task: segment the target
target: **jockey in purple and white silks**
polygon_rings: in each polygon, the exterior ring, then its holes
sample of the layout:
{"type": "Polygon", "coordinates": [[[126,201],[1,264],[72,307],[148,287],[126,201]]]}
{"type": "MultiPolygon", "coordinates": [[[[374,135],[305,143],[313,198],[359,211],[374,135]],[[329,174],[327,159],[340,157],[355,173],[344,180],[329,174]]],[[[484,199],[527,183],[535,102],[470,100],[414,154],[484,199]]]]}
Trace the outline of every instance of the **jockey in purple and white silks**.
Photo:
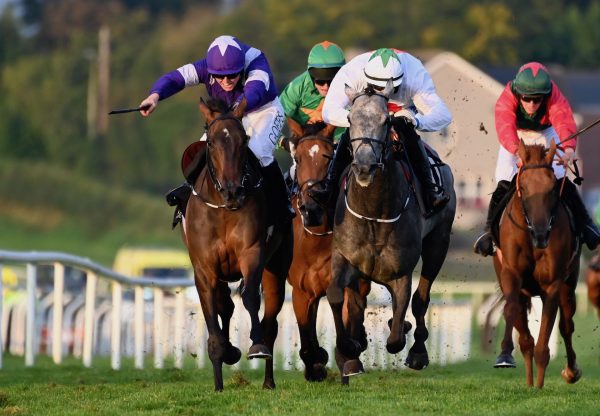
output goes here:
{"type": "Polygon", "coordinates": [[[217,37],[210,45],[205,58],[185,65],[160,77],[151,88],[150,94],[139,106],[145,108],[139,112],[146,117],[155,110],[159,102],[179,92],[187,87],[203,84],[211,98],[219,99],[227,103],[232,110],[245,98],[248,103],[242,121],[249,138],[249,147],[260,162],[268,196],[275,198],[278,206],[284,203],[289,206],[286,186],[280,169],[274,158],[273,153],[285,121],[285,115],[277,95],[278,93],[269,64],[263,52],[240,41],[235,37],[225,35],[217,37]]]}
{"type": "MultiPolygon", "coordinates": [[[[337,73],[332,82],[325,100],[322,112],[324,121],[340,127],[349,127],[348,115],[351,103],[345,92],[346,85],[357,91],[362,91],[369,86],[377,90],[383,90],[389,80],[393,81],[394,89],[388,101],[388,110],[392,116],[392,124],[403,118],[417,131],[440,131],[452,121],[452,116],[447,106],[437,94],[433,80],[419,59],[408,53],[395,49],[382,48],[377,50],[358,55],[342,67],[337,73]]],[[[449,201],[449,195],[434,182],[428,158],[418,133],[404,138],[403,142],[414,170],[423,186],[425,193],[427,208],[426,216],[432,215],[444,206],[449,201]]],[[[339,175],[338,168],[334,167],[333,177],[339,175]]]]}

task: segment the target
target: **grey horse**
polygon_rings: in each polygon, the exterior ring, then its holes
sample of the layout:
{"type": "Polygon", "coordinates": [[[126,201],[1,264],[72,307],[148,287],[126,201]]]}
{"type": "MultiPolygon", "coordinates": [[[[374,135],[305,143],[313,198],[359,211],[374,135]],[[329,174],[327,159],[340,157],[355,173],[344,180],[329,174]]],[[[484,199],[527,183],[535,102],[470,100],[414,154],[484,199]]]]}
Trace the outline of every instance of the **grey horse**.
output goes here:
{"type": "MultiPolygon", "coordinates": [[[[412,327],[404,318],[410,301],[412,273],[421,257],[422,267],[419,283],[412,297],[412,310],[416,323],[414,343],[409,352],[405,364],[410,368],[420,370],[430,364],[425,342],[428,337],[425,316],[430,300],[431,286],[441,268],[447,254],[456,207],[456,197],[453,186],[453,176],[449,166],[443,165],[440,169],[442,181],[451,198],[447,205],[434,215],[426,219],[422,216],[412,188],[404,173],[402,165],[394,157],[390,135],[390,121],[386,104],[394,86],[389,82],[382,92],[368,88],[363,91],[356,91],[347,86],[346,92],[352,104],[349,115],[349,132],[353,155],[353,160],[344,191],[339,194],[335,213],[332,252],[332,279],[326,293],[333,313],[336,330],[336,360],[343,378],[364,372],[358,355],[366,348],[358,330],[343,323],[342,312],[345,288],[355,288],[359,277],[386,286],[392,297],[393,317],[389,322],[390,332],[386,345],[388,352],[394,354],[403,350],[406,343],[406,333],[412,327]]],[[[406,134],[416,134],[412,126],[406,123],[404,127],[396,128],[400,137],[406,134]]],[[[353,316],[354,320],[362,325],[364,316],[353,316]]]]}

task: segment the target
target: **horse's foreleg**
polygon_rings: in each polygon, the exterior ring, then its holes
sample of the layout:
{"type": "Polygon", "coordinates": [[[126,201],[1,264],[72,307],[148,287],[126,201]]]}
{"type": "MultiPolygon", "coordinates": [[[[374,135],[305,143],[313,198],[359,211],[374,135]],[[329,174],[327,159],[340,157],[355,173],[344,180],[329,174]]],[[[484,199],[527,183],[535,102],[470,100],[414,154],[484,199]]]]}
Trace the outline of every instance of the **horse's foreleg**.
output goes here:
{"type": "Polygon", "coordinates": [[[295,314],[299,330],[301,344],[300,353],[300,357],[304,363],[305,367],[304,377],[308,381],[321,381],[326,377],[327,371],[325,367],[328,360],[327,353],[323,348],[324,355],[320,353],[318,341],[316,334],[316,321],[319,298],[311,298],[309,294],[297,287],[293,287],[292,300],[295,314]]]}
{"type": "Polygon", "coordinates": [[[392,297],[393,309],[393,316],[390,330],[390,334],[387,341],[386,347],[389,353],[394,354],[400,352],[404,348],[406,343],[405,324],[405,317],[410,297],[411,287],[411,274],[409,274],[388,282],[387,287],[392,297]]]}
{"type": "Polygon", "coordinates": [[[573,319],[576,309],[575,289],[567,284],[561,286],[559,302],[560,308],[560,315],[559,326],[562,337],[564,341],[567,357],[567,366],[562,370],[561,375],[566,382],[571,384],[577,382],[581,376],[581,370],[577,367],[576,356],[572,343],[572,336],[574,332],[574,326],[573,319]]]}
{"type": "Polygon", "coordinates": [[[241,353],[239,349],[231,344],[230,339],[230,323],[234,308],[234,304],[230,297],[231,291],[226,282],[219,282],[217,289],[217,307],[218,313],[221,318],[222,327],[222,331],[224,335],[226,344],[225,347],[225,353],[222,360],[227,364],[230,365],[236,364],[241,359],[241,353]]]}
{"type": "Polygon", "coordinates": [[[526,381],[528,386],[533,386],[533,353],[534,341],[529,331],[527,324],[527,298],[521,294],[521,287],[520,280],[515,271],[506,264],[502,269],[499,280],[504,296],[506,302],[504,306],[504,316],[506,327],[505,339],[510,336],[509,332],[515,327],[519,333],[519,345],[524,358],[524,362],[526,374],[526,381]]]}
{"type": "Polygon", "coordinates": [[[267,346],[271,352],[271,357],[267,358],[265,366],[265,376],[263,388],[270,389],[275,389],[275,384],[273,370],[273,350],[278,331],[278,327],[277,316],[281,310],[285,299],[285,275],[279,277],[268,270],[264,270],[262,280],[264,303],[264,313],[262,323],[262,327],[264,331],[265,341],[267,346]]]}
{"type": "Polygon", "coordinates": [[[359,342],[361,346],[361,351],[365,351],[367,348],[367,336],[364,324],[364,314],[366,307],[366,296],[362,296],[359,291],[358,285],[358,281],[354,281],[352,285],[347,287],[345,291],[345,302],[343,310],[343,316],[344,324],[350,334],[351,338],[359,342]]]}
{"type": "Polygon", "coordinates": [[[534,350],[534,355],[537,368],[537,375],[536,388],[542,388],[544,384],[545,372],[550,359],[550,350],[548,344],[555,321],[558,309],[561,281],[554,280],[552,284],[548,286],[542,298],[543,303],[542,314],[538,338],[534,350]]]}
{"type": "Polygon", "coordinates": [[[408,367],[415,370],[420,370],[426,368],[429,363],[428,353],[425,344],[429,334],[425,322],[425,318],[430,301],[430,292],[432,284],[431,280],[421,275],[418,285],[412,297],[412,304],[411,302],[412,313],[415,319],[416,326],[414,334],[414,344],[410,349],[405,362],[408,367]]]}
{"type": "Polygon", "coordinates": [[[262,276],[262,267],[251,268],[244,272],[244,284],[241,295],[243,304],[249,314],[251,323],[250,337],[252,344],[247,354],[248,359],[259,358],[268,358],[272,357],[271,351],[265,344],[263,333],[259,317],[260,301],[260,284],[262,276]]]}
{"type": "Polygon", "coordinates": [[[222,364],[226,349],[226,344],[224,335],[219,325],[218,318],[216,295],[216,289],[209,284],[204,277],[199,277],[199,273],[195,273],[195,281],[200,300],[201,305],[207,328],[209,335],[207,342],[208,350],[208,354],[212,364],[213,368],[215,391],[223,391],[223,385],[222,364]]]}
{"type": "Polygon", "coordinates": [[[336,347],[339,351],[341,355],[350,359],[357,359],[361,352],[360,344],[356,341],[350,338],[344,324],[342,311],[344,302],[344,291],[351,279],[352,267],[343,256],[334,250],[332,256],[332,278],[330,283],[326,292],[329,304],[332,310],[336,331],[336,347]]]}

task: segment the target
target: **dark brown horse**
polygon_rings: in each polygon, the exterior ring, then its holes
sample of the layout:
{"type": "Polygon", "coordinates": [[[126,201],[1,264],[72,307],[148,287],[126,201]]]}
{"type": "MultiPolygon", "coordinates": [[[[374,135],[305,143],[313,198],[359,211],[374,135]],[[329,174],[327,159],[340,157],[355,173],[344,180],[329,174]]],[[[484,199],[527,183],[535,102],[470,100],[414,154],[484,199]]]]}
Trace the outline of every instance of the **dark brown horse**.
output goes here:
{"type": "MultiPolygon", "coordinates": [[[[406,333],[410,326],[405,318],[411,295],[412,273],[418,262],[422,258],[421,277],[412,297],[412,310],[416,323],[414,342],[407,355],[406,364],[413,369],[421,370],[430,363],[425,345],[428,335],[425,318],[430,299],[431,287],[443,264],[447,253],[456,206],[452,174],[448,165],[440,167],[441,180],[451,198],[447,205],[436,214],[426,219],[422,216],[411,186],[400,163],[396,160],[390,135],[390,121],[386,104],[394,88],[390,79],[382,93],[369,88],[358,92],[346,86],[346,93],[352,103],[349,115],[349,132],[353,155],[353,160],[344,193],[340,192],[336,205],[332,251],[332,279],[326,293],[333,313],[336,330],[336,359],[343,375],[360,374],[363,370],[358,358],[363,348],[343,319],[344,289],[356,287],[358,278],[379,283],[387,288],[392,298],[393,315],[386,347],[389,353],[395,354],[403,350],[406,344],[406,333]]],[[[398,126],[400,138],[416,134],[413,126],[405,122],[398,126]]]]}
{"type": "Polygon", "coordinates": [[[242,352],[230,342],[229,327],[234,305],[230,297],[229,283],[242,279],[243,286],[241,293],[243,304],[250,316],[251,324],[250,336],[252,343],[247,358],[267,358],[263,388],[274,388],[272,351],[278,328],[276,318],[283,304],[285,292],[285,281],[291,260],[293,240],[291,230],[276,231],[267,241],[267,226],[266,201],[259,180],[253,180],[248,139],[241,121],[242,115],[246,105],[245,101],[231,114],[219,102],[200,103],[199,108],[207,123],[207,162],[197,179],[187,206],[183,229],[185,241],[194,270],[195,282],[209,334],[208,343],[208,354],[213,366],[215,390],[223,390],[222,364],[234,364],[239,361],[242,352]],[[259,318],[261,281],[264,301],[264,315],[261,322],[259,318]]]}
{"type": "Polygon", "coordinates": [[[586,279],[588,295],[589,301],[594,305],[597,310],[598,315],[600,318],[600,254],[596,253],[590,261],[586,275],[586,279]]]}
{"type": "MultiPolygon", "coordinates": [[[[319,301],[326,294],[326,290],[331,280],[331,250],[333,223],[332,219],[334,200],[323,193],[328,167],[333,154],[334,145],[332,137],[335,127],[321,123],[302,127],[290,120],[289,124],[294,136],[289,141],[290,147],[296,166],[296,191],[291,200],[297,215],[294,220],[294,254],[287,280],[293,288],[292,295],[294,309],[298,324],[301,342],[300,356],[305,365],[305,378],[309,381],[323,381],[327,375],[328,353],[319,345],[316,326],[319,301]]],[[[353,297],[347,298],[345,309],[350,308],[358,308],[357,315],[364,315],[365,300],[370,288],[369,282],[361,280],[357,298],[353,297]]],[[[366,336],[362,324],[356,323],[357,332],[362,329],[361,339],[366,348],[366,336]]],[[[348,291],[349,296],[355,294],[348,291]]]]}
{"type": "Polygon", "coordinates": [[[533,361],[535,360],[537,371],[536,387],[542,388],[550,355],[548,344],[558,310],[560,310],[559,328],[565,344],[567,355],[567,365],[562,372],[562,376],[567,383],[575,383],[582,375],[576,364],[576,356],[572,344],[574,328],[573,317],[576,307],[575,291],[579,272],[579,262],[581,247],[570,224],[569,215],[564,205],[560,201],[560,186],[553,172],[552,163],[556,150],[554,142],[548,150],[540,145],[526,146],[522,141],[517,152],[523,163],[517,177],[517,190],[508,203],[501,220],[499,232],[500,249],[494,259],[498,280],[506,302],[504,309],[506,328],[502,346],[502,354],[510,356],[513,350],[512,333],[513,326],[519,333],[519,346],[524,357],[527,386],[533,386],[533,361]],[[532,296],[540,296],[543,304],[539,336],[535,343],[528,327],[527,312],[532,296]]]}

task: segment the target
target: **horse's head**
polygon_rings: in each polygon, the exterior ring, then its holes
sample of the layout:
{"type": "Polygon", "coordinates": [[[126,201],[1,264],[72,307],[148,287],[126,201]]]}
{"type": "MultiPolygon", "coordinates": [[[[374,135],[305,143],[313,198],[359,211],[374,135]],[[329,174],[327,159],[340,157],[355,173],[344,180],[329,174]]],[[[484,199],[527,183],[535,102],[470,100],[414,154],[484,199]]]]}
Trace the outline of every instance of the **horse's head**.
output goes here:
{"type": "Polygon", "coordinates": [[[559,200],[559,194],[556,184],[556,180],[552,166],[553,159],[556,152],[556,143],[552,142],[551,146],[547,149],[542,145],[535,145],[527,146],[521,141],[518,150],[518,154],[522,161],[517,178],[517,193],[520,198],[523,211],[535,248],[547,248],[549,236],[553,224],[559,200]]]}
{"type": "Polygon", "coordinates": [[[294,135],[290,140],[290,149],[296,164],[296,180],[298,184],[297,205],[305,227],[319,226],[323,224],[327,209],[327,203],[330,195],[324,195],[325,187],[325,180],[333,153],[333,134],[336,127],[322,123],[317,123],[303,127],[296,131],[292,128],[294,135]]]}
{"type": "Polygon", "coordinates": [[[199,104],[199,108],[207,123],[207,164],[209,175],[216,189],[220,194],[225,202],[225,208],[233,210],[241,207],[246,196],[243,184],[244,172],[248,149],[248,137],[241,121],[246,105],[245,98],[234,111],[230,112],[222,101],[211,100],[206,104],[202,99],[199,104]]]}
{"type": "Polygon", "coordinates": [[[370,185],[378,168],[383,168],[383,164],[389,144],[389,130],[390,124],[387,107],[387,102],[393,89],[393,84],[390,79],[383,91],[378,91],[369,86],[362,91],[355,91],[347,85],[345,91],[352,104],[348,118],[350,124],[349,131],[353,155],[352,170],[358,183],[365,187],[370,185]]]}

